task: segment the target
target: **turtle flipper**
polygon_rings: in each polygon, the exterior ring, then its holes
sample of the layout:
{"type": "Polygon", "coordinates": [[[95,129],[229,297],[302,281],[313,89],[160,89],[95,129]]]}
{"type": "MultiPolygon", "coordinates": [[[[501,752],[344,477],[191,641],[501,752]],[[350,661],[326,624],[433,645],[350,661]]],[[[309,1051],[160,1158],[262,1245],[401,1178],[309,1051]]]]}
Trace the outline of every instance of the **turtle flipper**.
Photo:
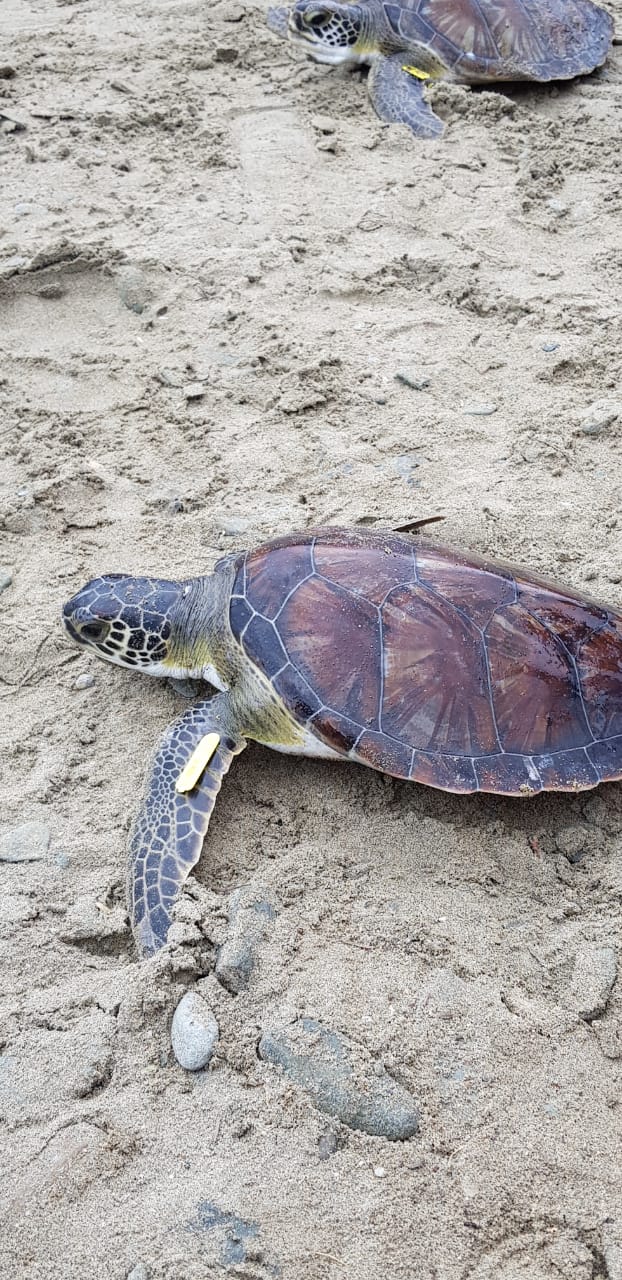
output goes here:
{"type": "Polygon", "coordinates": [[[223,779],[235,756],[246,744],[231,726],[228,694],[223,694],[189,707],[169,727],[157,748],[148,774],[143,805],[134,825],[129,843],[128,896],[132,925],[140,953],[151,955],[166,943],[174,905],[189,873],[199,858],[212,811],[223,779]]]}
{"type": "Polygon", "coordinates": [[[407,124],[417,137],[430,138],[440,136],[444,130],[444,125],[424,99],[422,81],[408,67],[408,55],[403,52],[386,57],[379,57],[373,62],[368,79],[368,89],[373,106],[381,119],[391,122],[407,124]]]}

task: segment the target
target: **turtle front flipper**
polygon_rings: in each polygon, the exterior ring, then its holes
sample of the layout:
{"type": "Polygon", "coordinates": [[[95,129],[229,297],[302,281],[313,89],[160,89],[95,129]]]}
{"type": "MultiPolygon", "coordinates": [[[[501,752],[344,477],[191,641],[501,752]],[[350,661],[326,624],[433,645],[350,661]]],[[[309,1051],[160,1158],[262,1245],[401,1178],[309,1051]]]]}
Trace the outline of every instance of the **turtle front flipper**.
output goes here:
{"type": "Polygon", "coordinates": [[[132,925],[139,950],[144,955],[151,955],[166,943],[174,906],[190,871],[199,858],[212,811],[223,779],[234,757],[247,745],[237,731],[227,693],[189,707],[167,730],[156,751],[148,774],[143,805],[134,825],[129,843],[128,896],[132,925]]]}
{"type": "Polygon", "coordinates": [[[407,53],[400,53],[385,57],[379,57],[373,62],[368,79],[368,90],[373,105],[380,118],[389,122],[407,124],[417,137],[432,138],[440,136],[444,130],[444,126],[423,97],[423,82],[419,75],[429,78],[425,73],[417,73],[417,68],[410,68],[407,53]]]}

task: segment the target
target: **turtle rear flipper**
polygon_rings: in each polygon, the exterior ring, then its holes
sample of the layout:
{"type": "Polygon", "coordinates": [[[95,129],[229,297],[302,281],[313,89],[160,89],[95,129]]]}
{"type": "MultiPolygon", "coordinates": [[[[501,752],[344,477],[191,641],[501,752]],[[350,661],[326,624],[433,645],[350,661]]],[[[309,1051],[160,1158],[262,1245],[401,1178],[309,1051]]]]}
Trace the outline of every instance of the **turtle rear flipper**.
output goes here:
{"type": "Polygon", "coordinates": [[[157,748],[148,774],[144,799],[130,838],[128,877],[128,895],[132,925],[139,950],[143,955],[151,955],[166,943],[174,907],[189,873],[198,860],[211,815],[222,781],[234,758],[246,745],[231,726],[228,694],[223,694],[189,707],[168,729],[157,748]]]}
{"type": "Polygon", "coordinates": [[[444,125],[424,99],[422,81],[408,66],[406,53],[398,53],[390,56],[377,58],[372,65],[368,79],[368,90],[373,105],[380,118],[389,122],[407,124],[416,136],[424,138],[440,137],[444,130],[444,125]]]}

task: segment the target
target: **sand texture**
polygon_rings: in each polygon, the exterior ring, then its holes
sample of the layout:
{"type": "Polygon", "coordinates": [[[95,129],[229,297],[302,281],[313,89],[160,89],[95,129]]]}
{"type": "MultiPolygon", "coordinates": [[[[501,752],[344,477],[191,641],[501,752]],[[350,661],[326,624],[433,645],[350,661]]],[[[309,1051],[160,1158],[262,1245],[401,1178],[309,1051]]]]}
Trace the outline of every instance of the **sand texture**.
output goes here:
{"type": "Polygon", "coordinates": [[[269,33],[255,4],[157,0],[5,0],[0,9],[0,833],[0,1119],[0,1273],[23,1280],[378,1280],[622,1280],[622,990],[617,976],[622,875],[622,788],[525,800],[445,795],[352,766],[288,758],[250,746],[225,780],[202,858],[181,905],[170,948],[138,965],[124,908],[125,846],[152,746],[185,701],[178,689],[101,663],[69,645],[58,623],[60,604],[97,572],[122,571],[180,577],[208,571],[221,554],[312,523],[394,524],[442,513],[441,540],[520,562],[622,607],[622,390],[620,374],[622,56],[616,45],[602,73],[564,86],[432,89],[446,137],[426,143],[373,117],[362,76],[311,65],[269,33]],[[202,997],[219,1024],[207,1067],[193,1076],[177,1066],[171,1047],[171,1016],[187,989],[202,997]]]}

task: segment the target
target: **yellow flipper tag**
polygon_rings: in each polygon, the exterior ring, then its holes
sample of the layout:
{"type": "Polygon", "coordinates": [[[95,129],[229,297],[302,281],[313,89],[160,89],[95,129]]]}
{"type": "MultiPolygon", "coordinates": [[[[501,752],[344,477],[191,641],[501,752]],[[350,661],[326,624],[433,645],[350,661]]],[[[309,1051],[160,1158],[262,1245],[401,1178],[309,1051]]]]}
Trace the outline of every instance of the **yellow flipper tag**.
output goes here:
{"type": "Polygon", "coordinates": [[[176,792],[187,793],[195,787],[216,751],[220,741],[220,735],[214,732],[204,736],[197,745],[188,762],[176,780],[175,786],[176,792]]]}
{"type": "Polygon", "coordinates": [[[413,66],[405,65],[401,69],[414,77],[424,81],[431,78],[431,74],[413,66]]]}

